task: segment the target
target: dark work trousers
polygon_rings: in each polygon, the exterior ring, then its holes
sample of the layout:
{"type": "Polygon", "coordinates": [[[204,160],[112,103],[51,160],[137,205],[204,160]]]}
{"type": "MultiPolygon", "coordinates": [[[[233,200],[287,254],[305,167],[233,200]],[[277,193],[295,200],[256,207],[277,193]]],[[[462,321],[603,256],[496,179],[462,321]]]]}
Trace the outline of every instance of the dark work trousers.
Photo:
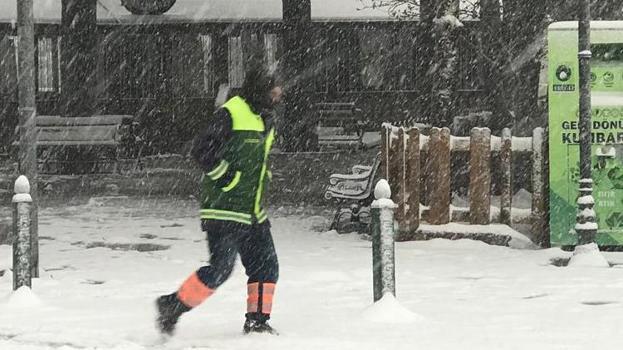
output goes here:
{"type": "Polygon", "coordinates": [[[210,254],[209,265],[200,268],[197,272],[199,278],[209,289],[216,289],[228,279],[233,270],[237,254],[239,253],[248,278],[248,283],[264,282],[269,283],[276,283],[278,279],[279,269],[277,257],[270,229],[270,224],[268,220],[260,224],[248,225],[234,222],[213,220],[202,220],[202,230],[206,232],[210,254]]]}

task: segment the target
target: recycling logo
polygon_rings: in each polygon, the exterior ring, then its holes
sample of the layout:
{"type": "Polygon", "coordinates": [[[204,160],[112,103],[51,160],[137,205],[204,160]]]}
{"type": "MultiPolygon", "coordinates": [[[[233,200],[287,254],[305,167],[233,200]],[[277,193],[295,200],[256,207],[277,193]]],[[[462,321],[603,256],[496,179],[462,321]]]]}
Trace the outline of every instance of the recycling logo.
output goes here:
{"type": "Polygon", "coordinates": [[[561,65],[557,68],[556,72],[556,76],[558,80],[563,82],[568,81],[571,77],[572,73],[571,68],[565,65],[561,65]]]}
{"type": "Polygon", "coordinates": [[[604,81],[609,83],[610,82],[614,81],[615,76],[614,75],[613,73],[608,71],[609,72],[604,73],[603,77],[604,81]]]}

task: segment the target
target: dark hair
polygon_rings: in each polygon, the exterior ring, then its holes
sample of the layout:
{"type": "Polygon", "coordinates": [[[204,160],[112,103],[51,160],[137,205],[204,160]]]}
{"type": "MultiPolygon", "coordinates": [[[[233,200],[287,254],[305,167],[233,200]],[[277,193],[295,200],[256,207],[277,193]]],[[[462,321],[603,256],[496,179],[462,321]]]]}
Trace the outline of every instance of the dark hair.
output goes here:
{"type": "Polygon", "coordinates": [[[263,67],[254,66],[249,68],[245,73],[245,76],[243,84],[240,90],[240,95],[258,112],[271,106],[270,92],[276,85],[276,78],[263,67]]]}

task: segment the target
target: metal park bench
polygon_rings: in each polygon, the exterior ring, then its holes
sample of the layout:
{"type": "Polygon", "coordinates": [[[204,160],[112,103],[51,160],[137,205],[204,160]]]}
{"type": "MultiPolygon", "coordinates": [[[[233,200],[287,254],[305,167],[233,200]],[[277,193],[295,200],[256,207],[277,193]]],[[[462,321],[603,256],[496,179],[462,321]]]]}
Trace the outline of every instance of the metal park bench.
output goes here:
{"type": "MultiPolygon", "coordinates": [[[[65,164],[80,162],[80,160],[73,159],[71,154],[63,160],[51,156],[50,152],[62,152],[72,149],[84,149],[91,150],[95,148],[102,148],[112,150],[113,154],[107,158],[103,158],[103,161],[114,162],[113,172],[118,172],[119,155],[122,142],[133,136],[133,117],[129,115],[101,115],[90,117],[36,116],[36,131],[39,165],[41,173],[56,173],[51,164],[65,164]]],[[[97,171],[99,163],[102,159],[99,157],[83,162],[93,164],[90,170],[97,171]]],[[[17,146],[19,141],[15,141],[12,146],[17,146]]],[[[57,165],[56,170],[63,169],[57,165]]]]}
{"type": "Polygon", "coordinates": [[[319,145],[339,147],[340,146],[354,146],[359,149],[363,144],[363,138],[365,122],[364,123],[362,110],[356,107],[355,103],[351,102],[344,103],[342,102],[324,102],[313,105],[318,123],[317,124],[318,141],[319,145]]]}
{"type": "Polygon", "coordinates": [[[357,231],[361,232],[370,222],[369,207],[373,199],[373,190],[375,177],[381,162],[380,152],[371,166],[355,165],[352,169],[352,174],[334,174],[329,177],[329,185],[326,190],[324,196],[328,200],[336,200],[338,204],[330,229],[331,230],[335,229],[339,232],[345,232],[340,225],[345,217],[351,218],[347,224],[354,227],[357,231]]]}

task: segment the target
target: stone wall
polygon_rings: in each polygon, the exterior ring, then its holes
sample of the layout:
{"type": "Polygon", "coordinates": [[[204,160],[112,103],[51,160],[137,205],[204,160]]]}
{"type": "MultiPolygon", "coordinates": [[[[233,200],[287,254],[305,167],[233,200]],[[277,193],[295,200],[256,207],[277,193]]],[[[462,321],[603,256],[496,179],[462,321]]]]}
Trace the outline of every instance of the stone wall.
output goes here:
{"type": "MultiPolygon", "coordinates": [[[[142,159],[141,166],[137,167],[136,161],[129,161],[121,164],[121,174],[65,175],[40,175],[39,184],[40,194],[43,201],[59,198],[99,196],[106,195],[145,196],[175,196],[186,197],[199,195],[201,173],[191,160],[178,155],[156,156],[142,159]]],[[[307,205],[332,205],[322,197],[330,175],[334,173],[350,173],[352,166],[357,164],[371,165],[378,150],[378,148],[364,151],[341,151],[298,153],[287,153],[277,152],[271,155],[273,178],[269,191],[268,200],[270,206],[307,205]]],[[[0,175],[0,206],[10,205],[13,183],[17,175],[14,167],[4,167],[0,175]]]]}

